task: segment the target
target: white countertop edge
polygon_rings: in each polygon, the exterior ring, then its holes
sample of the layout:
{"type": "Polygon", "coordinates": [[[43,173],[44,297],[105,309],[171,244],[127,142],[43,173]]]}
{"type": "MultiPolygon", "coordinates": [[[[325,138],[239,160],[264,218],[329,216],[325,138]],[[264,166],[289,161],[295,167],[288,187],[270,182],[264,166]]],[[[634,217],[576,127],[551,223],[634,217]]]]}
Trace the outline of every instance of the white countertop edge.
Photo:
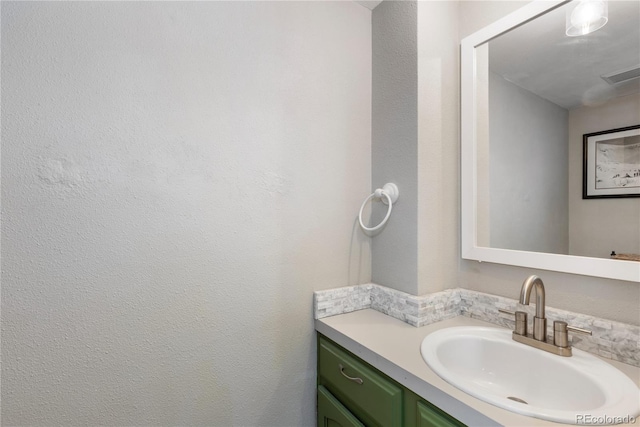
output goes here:
{"type": "MultiPolygon", "coordinates": [[[[499,326],[475,319],[460,316],[417,328],[372,309],[367,309],[321,319],[315,321],[315,329],[401,384],[469,426],[520,426],[524,427],[545,426],[568,426],[561,424],[517,414],[492,405],[469,395],[449,384],[434,373],[422,359],[420,352],[420,344],[425,336],[439,329],[455,326],[485,326],[499,328],[499,326]]],[[[640,382],[640,368],[601,358],[626,374],[637,384],[640,382]]]]}

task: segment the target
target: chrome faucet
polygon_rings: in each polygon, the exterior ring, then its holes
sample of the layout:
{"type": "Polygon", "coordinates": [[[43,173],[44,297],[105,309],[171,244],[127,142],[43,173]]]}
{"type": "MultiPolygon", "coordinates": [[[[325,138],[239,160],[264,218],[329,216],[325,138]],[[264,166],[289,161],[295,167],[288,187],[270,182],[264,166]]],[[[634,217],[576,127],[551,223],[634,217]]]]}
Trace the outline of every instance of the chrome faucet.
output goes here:
{"type": "Polygon", "coordinates": [[[502,309],[497,310],[506,314],[515,315],[515,329],[512,334],[513,340],[551,353],[566,357],[572,355],[572,349],[568,342],[568,331],[592,335],[591,331],[567,325],[567,323],[562,321],[554,321],[554,336],[553,343],[547,341],[546,332],[546,328],[547,320],[545,316],[545,289],[542,281],[537,275],[532,275],[525,280],[521,289],[519,304],[529,305],[532,288],[536,291],[536,311],[533,324],[533,337],[528,335],[527,313],[523,311],[518,311],[514,312],[502,309]]]}
{"type": "Polygon", "coordinates": [[[537,275],[532,275],[523,282],[520,295],[520,304],[529,305],[531,292],[535,287],[536,295],[536,313],[534,318],[533,331],[533,339],[540,341],[546,341],[546,329],[547,323],[545,315],[545,289],[542,281],[537,275]]]}

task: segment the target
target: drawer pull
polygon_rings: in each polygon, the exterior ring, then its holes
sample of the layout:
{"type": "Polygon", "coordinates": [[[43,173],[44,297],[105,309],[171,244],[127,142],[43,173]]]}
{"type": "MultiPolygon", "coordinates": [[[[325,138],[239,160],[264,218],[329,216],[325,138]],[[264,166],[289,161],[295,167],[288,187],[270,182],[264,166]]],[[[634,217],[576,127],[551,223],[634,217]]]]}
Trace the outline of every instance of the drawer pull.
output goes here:
{"type": "Polygon", "coordinates": [[[363,384],[363,380],[361,378],[353,377],[348,376],[344,371],[344,368],[342,364],[338,364],[340,372],[343,376],[349,380],[361,385],[363,384]]]}

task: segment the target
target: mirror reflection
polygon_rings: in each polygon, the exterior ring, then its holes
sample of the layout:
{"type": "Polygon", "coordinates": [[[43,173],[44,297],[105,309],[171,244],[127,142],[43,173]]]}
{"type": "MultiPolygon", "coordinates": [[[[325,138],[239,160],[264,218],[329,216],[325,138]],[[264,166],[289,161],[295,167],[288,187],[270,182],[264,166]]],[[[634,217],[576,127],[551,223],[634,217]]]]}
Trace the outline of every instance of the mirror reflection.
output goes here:
{"type": "MultiPolygon", "coordinates": [[[[586,160],[594,162],[590,167],[602,175],[611,172],[610,181],[626,187],[615,197],[583,198],[584,170],[583,135],[640,125],[640,1],[608,1],[606,24],[587,34],[567,36],[568,32],[583,31],[569,28],[578,18],[571,11],[586,1],[566,4],[499,36],[476,48],[476,98],[478,115],[476,125],[478,168],[478,245],[495,248],[606,258],[613,254],[640,255],[640,179],[633,180],[634,170],[640,170],[640,137],[634,136],[609,140],[608,148],[617,148],[616,155],[605,158],[605,151],[586,160]],[[615,179],[616,168],[631,171],[630,180],[615,179]],[[615,168],[602,168],[605,162],[615,162],[615,168]]],[[[588,23],[578,27],[589,32],[588,23]]]]}

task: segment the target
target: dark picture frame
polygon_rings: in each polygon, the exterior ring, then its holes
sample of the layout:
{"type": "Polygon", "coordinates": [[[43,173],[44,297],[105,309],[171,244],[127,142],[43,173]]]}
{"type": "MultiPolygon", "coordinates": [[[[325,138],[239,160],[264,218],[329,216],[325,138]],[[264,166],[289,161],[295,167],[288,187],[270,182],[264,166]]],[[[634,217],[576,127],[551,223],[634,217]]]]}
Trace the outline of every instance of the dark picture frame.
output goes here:
{"type": "Polygon", "coordinates": [[[583,199],[640,197],[640,124],[632,126],[591,133],[583,135],[583,199]]]}

